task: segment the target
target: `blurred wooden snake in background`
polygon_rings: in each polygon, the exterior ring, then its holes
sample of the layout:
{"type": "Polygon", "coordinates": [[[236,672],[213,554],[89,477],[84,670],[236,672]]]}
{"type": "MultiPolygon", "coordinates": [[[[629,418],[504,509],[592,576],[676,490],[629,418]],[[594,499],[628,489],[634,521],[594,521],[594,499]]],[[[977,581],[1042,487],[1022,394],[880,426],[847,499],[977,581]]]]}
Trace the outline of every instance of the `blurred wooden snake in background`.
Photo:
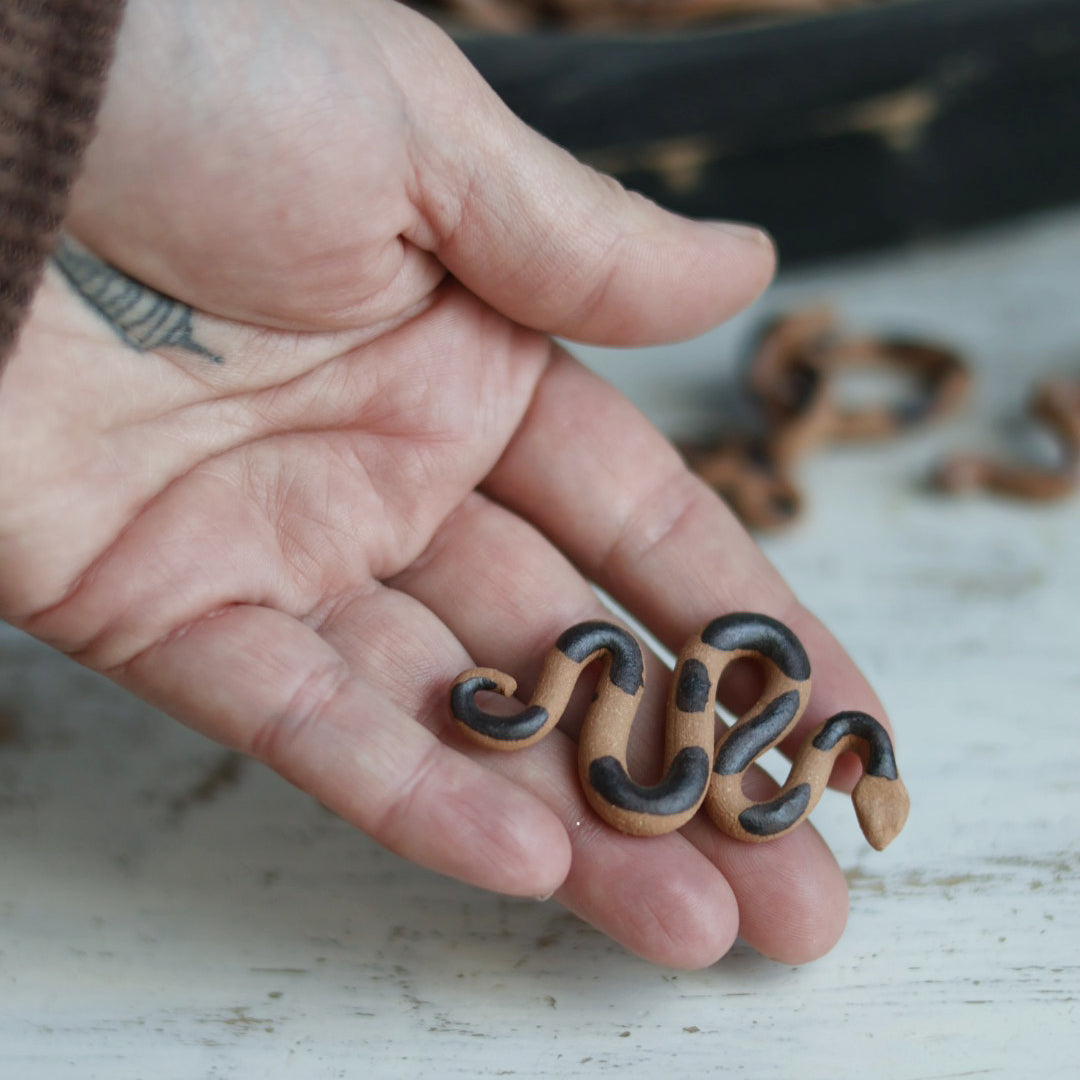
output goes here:
{"type": "Polygon", "coordinates": [[[1031,418],[1045,428],[1056,440],[1060,448],[1059,460],[1053,464],[1000,461],[993,457],[974,454],[960,454],[948,459],[938,466],[932,478],[936,487],[945,492],[956,494],[984,490],[1032,501],[1048,501],[1063,498],[1075,492],[1080,485],[1080,378],[1059,377],[1047,379],[1036,388],[1030,406],[1031,418]]]}
{"type": "Polygon", "coordinates": [[[703,805],[720,830],[742,841],[765,841],[785,835],[806,819],[824,792],[836,757],[849,750],[860,754],[865,772],[851,793],[859,823],[871,846],[881,850],[902,830],[909,810],[908,794],[898,774],[891,740],[885,728],[867,713],[840,712],[816,728],[802,743],[780,792],[763,801],[753,801],[743,791],[743,775],[757,759],[793,731],[809,703],[810,663],[802,644],[787,626],[761,614],[737,613],[714,619],[684,645],[675,667],[667,702],[663,777],[655,785],[642,785],[630,778],[627,759],[631,728],[644,688],[644,665],[639,642],[621,626],[601,621],[580,623],[564,632],[548,654],[529,705],[508,717],[487,712],[476,703],[479,691],[511,697],[517,688],[514,678],[491,668],[475,668],[459,674],[450,691],[450,709],[467,738],[489,748],[508,750],[525,748],[545,737],[563,716],[580,675],[592,662],[603,659],[603,669],[579,738],[578,771],[587,800],[603,819],[621,832],[642,836],[660,835],[682,827],[703,805]],[[766,680],[757,701],[717,739],[715,735],[715,701],[720,678],[731,663],[747,656],[761,662],[766,680]]]}
{"type": "Polygon", "coordinates": [[[958,353],[940,344],[895,336],[845,335],[829,308],[811,308],[780,317],[765,328],[743,371],[743,390],[760,416],[762,430],[753,436],[738,433],[719,439],[711,445],[683,446],[688,465],[722,496],[739,519],[751,529],[771,529],[791,523],[799,514],[803,500],[794,478],[796,463],[819,446],[835,442],[878,441],[895,437],[956,412],[968,396],[972,376],[958,353]],[[898,375],[913,385],[913,392],[896,399],[858,405],[844,404],[839,388],[845,373],[873,371],[898,375]]]}

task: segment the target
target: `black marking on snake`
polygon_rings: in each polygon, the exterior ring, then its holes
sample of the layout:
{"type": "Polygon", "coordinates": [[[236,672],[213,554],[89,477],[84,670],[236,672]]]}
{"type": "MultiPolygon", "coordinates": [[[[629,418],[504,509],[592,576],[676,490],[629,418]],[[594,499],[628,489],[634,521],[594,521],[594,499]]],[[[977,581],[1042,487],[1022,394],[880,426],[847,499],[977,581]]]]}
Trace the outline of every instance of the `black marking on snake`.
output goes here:
{"type": "Polygon", "coordinates": [[[685,713],[695,713],[703,711],[711,704],[714,693],[707,667],[700,661],[694,658],[689,658],[684,661],[679,670],[676,692],[676,708],[685,713]]]}
{"type": "Polygon", "coordinates": [[[929,393],[898,403],[892,410],[893,419],[900,426],[913,426],[925,420],[931,413],[935,404],[933,397],[929,393]]]}
{"type": "Polygon", "coordinates": [[[575,625],[561,635],[556,643],[556,648],[575,663],[584,663],[591,655],[606,650],[610,656],[609,680],[617,687],[633,697],[644,685],[644,667],[640,647],[632,635],[616,625],[599,620],[575,625]]]}
{"type": "Polygon", "coordinates": [[[594,790],[609,803],[627,811],[664,816],[681,813],[694,807],[704,795],[710,779],[709,756],[701,747],[685,747],[675,755],[663,779],[654,786],[639,785],[629,777],[621,763],[613,756],[600,757],[591,762],[588,769],[589,781],[594,790]]]}
{"type": "Polygon", "coordinates": [[[802,413],[819,392],[824,379],[824,374],[818,366],[797,361],[789,365],[785,370],[786,382],[784,388],[788,397],[784,403],[787,408],[797,414],[802,413]]]}
{"type": "Polygon", "coordinates": [[[455,684],[451,692],[451,708],[454,716],[473,730],[488,737],[504,741],[519,741],[529,738],[542,728],[548,719],[548,711],[539,706],[529,706],[516,715],[500,716],[485,712],[476,705],[475,696],[478,691],[497,691],[496,685],[490,678],[474,677],[455,684]]]}
{"type": "Polygon", "coordinates": [[[722,651],[754,651],[774,662],[783,674],[794,680],[804,680],[810,676],[810,660],[801,644],[792,632],[780,622],[767,616],[757,614],[735,613],[712,620],[702,631],[701,638],[705,644],[722,651]]]}
{"type": "Polygon", "coordinates": [[[868,714],[857,711],[840,712],[828,720],[813,741],[813,746],[820,751],[830,751],[844,736],[853,735],[862,739],[868,744],[869,750],[866,773],[890,780],[898,780],[898,770],[891,741],[883,726],[868,714]]]}
{"type": "Polygon", "coordinates": [[[794,515],[798,508],[798,503],[792,496],[778,493],[772,493],[769,499],[770,505],[777,514],[782,517],[790,517],[794,515]]]}
{"type": "Polygon", "coordinates": [[[62,236],[52,255],[54,264],[88,306],[94,310],[120,339],[141,353],[165,347],[185,349],[215,363],[222,363],[223,359],[196,340],[192,320],[193,313],[190,307],[131,278],[104,262],[69,236],[62,236]]]}
{"type": "Polygon", "coordinates": [[[811,787],[807,782],[798,785],[788,792],[769,802],[757,804],[746,809],[739,816],[739,822],[748,833],[759,836],[767,836],[779,833],[791,827],[805,812],[811,796],[811,787]]]}
{"type": "Polygon", "coordinates": [[[747,768],[758,754],[780,736],[794,717],[799,707],[800,692],[793,689],[770,701],[757,716],[742,722],[731,730],[723,740],[715,762],[714,771],[721,775],[737,775],[747,768]]]}
{"type": "Polygon", "coordinates": [[[759,437],[748,440],[746,444],[746,457],[748,462],[760,472],[772,476],[778,475],[778,468],[774,457],[765,439],[759,437]]]}

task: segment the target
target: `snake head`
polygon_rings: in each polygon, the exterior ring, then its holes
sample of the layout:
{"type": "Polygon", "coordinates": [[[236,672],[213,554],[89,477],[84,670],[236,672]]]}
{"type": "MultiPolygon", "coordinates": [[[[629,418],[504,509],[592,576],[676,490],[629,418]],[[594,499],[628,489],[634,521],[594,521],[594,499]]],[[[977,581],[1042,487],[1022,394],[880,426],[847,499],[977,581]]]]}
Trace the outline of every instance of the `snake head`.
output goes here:
{"type": "Polygon", "coordinates": [[[869,843],[877,850],[883,850],[902,830],[907,819],[910,806],[909,796],[903,783],[899,778],[891,779],[865,772],[853,790],[852,797],[859,824],[869,843]]]}

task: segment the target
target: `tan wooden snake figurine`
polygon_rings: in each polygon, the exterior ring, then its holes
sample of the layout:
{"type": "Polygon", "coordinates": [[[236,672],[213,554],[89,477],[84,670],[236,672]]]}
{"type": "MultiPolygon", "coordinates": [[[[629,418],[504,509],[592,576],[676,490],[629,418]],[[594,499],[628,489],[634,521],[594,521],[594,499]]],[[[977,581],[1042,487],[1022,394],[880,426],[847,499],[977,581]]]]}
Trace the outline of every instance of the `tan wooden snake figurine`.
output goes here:
{"type": "Polygon", "coordinates": [[[764,431],[755,438],[728,438],[711,447],[683,447],[689,465],[728,502],[735,514],[750,528],[771,529],[791,522],[801,510],[802,497],[793,478],[796,462],[823,442],[874,441],[888,438],[955,412],[967,397],[971,374],[954,351],[934,343],[889,337],[842,335],[835,316],[828,308],[812,308],[781,317],[766,328],[744,372],[745,387],[762,414],[764,431]],[[845,406],[835,388],[838,379],[845,371],[890,368],[915,382],[916,394],[898,401],[873,405],[845,406]]]}
{"type": "Polygon", "coordinates": [[[630,835],[652,836],[674,831],[688,822],[703,805],[720,830],[742,841],[766,841],[785,835],[806,819],[824,792],[836,757],[851,750],[861,756],[865,771],[851,794],[862,831],[872,846],[880,851],[900,832],[907,818],[910,800],[897,771],[892,742],[884,726],[864,712],[848,711],[833,715],[805,739],[778,794],[756,802],[743,793],[743,775],[762,754],[782,741],[795,728],[809,701],[810,661],[798,638],[783,624],[762,614],[735,613],[712,620],[680,651],[668,694],[663,778],[650,787],[633,781],[626,762],[630,731],[645,686],[642,651],[635,637],[618,625],[601,621],[580,623],[563,633],[547,656],[529,705],[514,715],[500,716],[481,709],[475,698],[482,690],[512,697],[517,687],[513,677],[491,668],[472,668],[458,676],[450,691],[450,710],[470,740],[497,750],[523,749],[543,739],[561,719],[583,669],[602,659],[603,670],[582,727],[578,755],[579,778],[590,805],[611,826],[630,835]],[[730,728],[715,738],[715,699],[720,678],[731,663],[747,656],[762,663],[766,680],[759,698],[730,728]]]}
{"type": "Polygon", "coordinates": [[[993,458],[970,454],[957,455],[943,462],[935,471],[932,481],[940,490],[955,494],[981,489],[1032,501],[1047,501],[1064,498],[1080,488],[1080,378],[1061,377],[1046,380],[1035,390],[1030,407],[1031,415],[1055,436],[1061,447],[1061,459],[1056,467],[999,461],[993,458]]]}
{"type": "Polygon", "coordinates": [[[676,26],[728,17],[765,14],[792,15],[820,13],[836,8],[856,6],[867,0],[437,0],[440,4],[478,27],[505,32],[527,30],[546,23],[582,30],[596,30],[651,26],[655,27],[676,26]]]}

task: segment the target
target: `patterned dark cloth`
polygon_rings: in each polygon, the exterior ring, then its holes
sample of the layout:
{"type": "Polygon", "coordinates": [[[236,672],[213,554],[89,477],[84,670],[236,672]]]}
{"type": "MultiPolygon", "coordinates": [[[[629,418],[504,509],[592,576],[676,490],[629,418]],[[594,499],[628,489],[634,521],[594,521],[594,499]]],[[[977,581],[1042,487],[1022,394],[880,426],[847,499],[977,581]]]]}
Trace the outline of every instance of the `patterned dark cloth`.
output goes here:
{"type": "Polygon", "coordinates": [[[123,10],[123,0],[4,0],[0,6],[0,364],[11,349],[65,215],[70,189],[93,128],[123,10]]]}

